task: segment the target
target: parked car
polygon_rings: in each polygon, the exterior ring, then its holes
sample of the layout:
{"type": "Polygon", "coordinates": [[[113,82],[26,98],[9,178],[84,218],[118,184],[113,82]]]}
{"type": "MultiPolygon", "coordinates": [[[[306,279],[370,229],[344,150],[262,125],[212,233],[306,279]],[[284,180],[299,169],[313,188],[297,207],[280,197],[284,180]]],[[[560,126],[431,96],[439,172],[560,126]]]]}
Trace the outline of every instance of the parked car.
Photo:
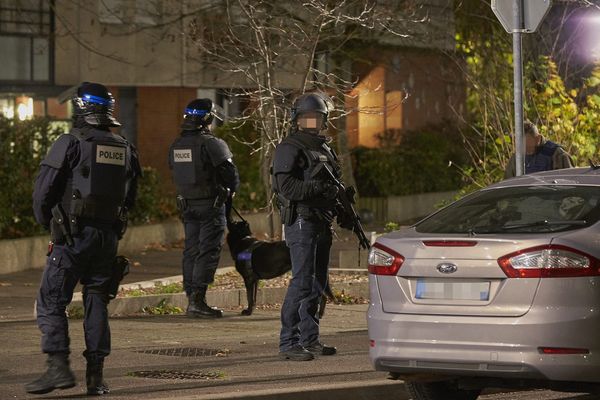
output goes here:
{"type": "Polygon", "coordinates": [[[542,172],[506,180],[471,194],[440,210],[411,227],[379,237],[369,253],[369,281],[371,297],[368,315],[371,360],[376,370],[391,372],[393,377],[404,380],[408,391],[415,400],[461,400],[476,399],[485,387],[514,387],[593,392],[600,387],[600,170],[593,167],[542,172]]]}

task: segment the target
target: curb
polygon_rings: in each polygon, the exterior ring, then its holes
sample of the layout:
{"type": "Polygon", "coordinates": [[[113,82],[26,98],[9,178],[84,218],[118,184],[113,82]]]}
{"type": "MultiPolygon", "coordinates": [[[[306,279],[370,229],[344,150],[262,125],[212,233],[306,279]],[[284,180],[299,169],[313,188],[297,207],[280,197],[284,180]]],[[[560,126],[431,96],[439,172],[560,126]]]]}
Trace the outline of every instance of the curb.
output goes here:
{"type": "MultiPolygon", "coordinates": [[[[403,381],[375,380],[322,385],[317,388],[303,387],[296,387],[281,389],[247,391],[242,393],[235,393],[196,395],[177,397],[181,400],[276,400],[365,400],[378,400],[385,399],[406,400],[411,399],[404,388],[403,381]]],[[[156,400],[168,399],[167,397],[157,397],[151,399],[156,400]]]]}
{"type": "MultiPolygon", "coordinates": [[[[144,307],[154,307],[164,300],[168,304],[185,309],[189,303],[185,293],[176,293],[172,294],[162,294],[132,297],[122,297],[112,300],[108,306],[109,316],[120,316],[140,313],[144,307]]],[[[247,296],[245,288],[240,289],[218,290],[208,290],[207,295],[207,303],[214,307],[229,309],[247,306],[247,296]]],[[[259,288],[255,305],[282,304],[288,287],[278,287],[276,288],[259,288]]],[[[336,284],[333,289],[348,296],[369,299],[369,293],[368,282],[336,284]]],[[[134,289],[142,287],[153,287],[158,282],[165,284],[173,282],[181,281],[181,275],[130,284],[122,286],[128,289],[134,289]]],[[[76,293],[69,307],[83,308],[81,293],[76,293]]],[[[227,273],[234,267],[219,269],[220,273],[227,273]]]]}

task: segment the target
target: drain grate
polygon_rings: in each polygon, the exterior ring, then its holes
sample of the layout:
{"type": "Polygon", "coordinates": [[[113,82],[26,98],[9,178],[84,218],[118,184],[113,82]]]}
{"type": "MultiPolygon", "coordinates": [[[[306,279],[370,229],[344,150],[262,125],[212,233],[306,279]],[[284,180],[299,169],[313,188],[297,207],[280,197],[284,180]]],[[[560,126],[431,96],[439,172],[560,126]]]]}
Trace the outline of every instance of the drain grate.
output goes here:
{"type": "Polygon", "coordinates": [[[171,348],[153,349],[149,349],[137,351],[139,353],[157,355],[180,357],[195,357],[218,356],[227,356],[231,352],[227,349],[211,349],[191,347],[185,347],[183,348],[171,348]]]}
{"type": "Polygon", "coordinates": [[[187,371],[169,370],[150,370],[146,371],[136,371],[126,374],[129,376],[144,378],[157,379],[186,380],[209,380],[220,379],[224,377],[223,372],[213,371],[209,371],[191,370],[187,371]]]}

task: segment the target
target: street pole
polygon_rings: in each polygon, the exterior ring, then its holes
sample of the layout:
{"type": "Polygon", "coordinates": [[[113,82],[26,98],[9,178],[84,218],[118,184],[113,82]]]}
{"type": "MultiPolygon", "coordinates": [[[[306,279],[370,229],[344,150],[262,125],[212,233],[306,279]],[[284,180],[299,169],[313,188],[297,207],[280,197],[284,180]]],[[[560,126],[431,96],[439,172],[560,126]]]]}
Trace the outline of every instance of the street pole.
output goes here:
{"type": "Polygon", "coordinates": [[[516,176],[521,176],[524,172],[524,159],[525,154],[523,128],[523,72],[522,49],[523,10],[523,0],[513,0],[513,6],[514,26],[518,28],[513,31],[513,53],[514,75],[514,101],[515,123],[515,150],[516,176]]]}

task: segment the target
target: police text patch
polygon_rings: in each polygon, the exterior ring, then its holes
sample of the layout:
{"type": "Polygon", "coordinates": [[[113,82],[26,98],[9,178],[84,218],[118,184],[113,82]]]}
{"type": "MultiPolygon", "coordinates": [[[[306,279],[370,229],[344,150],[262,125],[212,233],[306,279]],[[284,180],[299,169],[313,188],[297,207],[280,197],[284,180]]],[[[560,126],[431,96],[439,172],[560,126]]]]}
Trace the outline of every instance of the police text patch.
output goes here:
{"type": "Polygon", "coordinates": [[[120,147],[103,145],[97,145],[96,150],[96,161],[97,163],[117,165],[120,166],[125,166],[125,158],[126,150],[124,147],[120,147]]]}
{"type": "Polygon", "coordinates": [[[174,162],[192,162],[192,150],[190,149],[173,149],[174,153],[173,154],[174,158],[174,162]]]}

